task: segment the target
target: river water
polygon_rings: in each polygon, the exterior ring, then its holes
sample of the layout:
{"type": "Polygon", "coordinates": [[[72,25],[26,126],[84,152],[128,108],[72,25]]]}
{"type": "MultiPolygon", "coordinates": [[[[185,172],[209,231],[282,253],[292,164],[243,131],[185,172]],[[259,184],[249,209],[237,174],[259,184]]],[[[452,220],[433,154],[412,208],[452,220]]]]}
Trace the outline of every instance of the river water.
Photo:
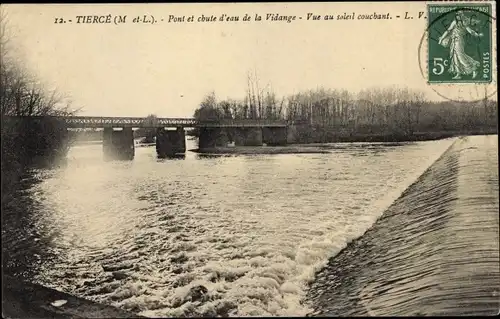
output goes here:
{"type": "MultiPolygon", "coordinates": [[[[187,151],[185,159],[157,160],[154,147],[136,148],[136,158],[130,162],[103,162],[101,145],[74,146],[70,151],[66,165],[53,169],[39,169],[33,171],[24,191],[19,193],[11,206],[16,213],[11,213],[15,226],[1,230],[7,271],[32,281],[86,298],[152,317],[207,315],[253,316],[288,315],[303,316],[312,309],[302,301],[315,272],[352,240],[362,235],[394,200],[432,164],[452,144],[453,139],[402,144],[371,144],[365,143],[329,144],[330,154],[297,154],[205,157],[187,151]],[[202,293],[195,297],[192,288],[200,285],[206,288],[202,293]]],[[[188,149],[194,147],[189,140],[188,149]]]]}

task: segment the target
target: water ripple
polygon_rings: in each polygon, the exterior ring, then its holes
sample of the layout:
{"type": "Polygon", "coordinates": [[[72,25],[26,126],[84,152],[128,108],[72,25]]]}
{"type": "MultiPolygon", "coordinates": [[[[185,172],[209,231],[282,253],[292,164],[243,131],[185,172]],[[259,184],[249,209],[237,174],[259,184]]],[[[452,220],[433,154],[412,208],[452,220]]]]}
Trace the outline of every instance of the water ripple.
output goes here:
{"type": "Polygon", "coordinates": [[[317,273],[317,279],[308,290],[308,299],[314,309],[313,314],[340,316],[351,315],[394,316],[423,315],[490,315],[497,314],[500,304],[498,293],[500,288],[498,202],[498,144],[496,136],[482,137],[478,136],[460,140],[393,204],[365,235],[351,244],[337,256],[331,258],[327,266],[317,273]]]}
{"type": "MultiPolygon", "coordinates": [[[[41,257],[38,264],[25,262],[33,271],[30,280],[83,297],[153,317],[177,316],[254,315],[305,315],[311,310],[303,301],[307,286],[314,278],[314,273],[351,241],[364,233],[390,204],[451,144],[452,139],[395,146],[334,144],[328,147],[335,150],[332,154],[256,156],[201,158],[188,153],[184,160],[156,161],[152,148],[138,148],[133,163],[97,161],[102,155],[100,147],[90,146],[72,149],[66,167],[48,173],[40,170],[41,182],[30,189],[28,198],[38,203],[29,220],[30,229],[38,232],[44,253],[50,252],[50,258],[41,257]],[[358,156],[375,151],[377,156],[358,156]]],[[[10,259],[17,260],[30,252],[31,237],[23,233],[9,244],[10,259]]],[[[420,220],[421,227],[443,224],[444,220],[420,220]]],[[[412,254],[426,254],[424,250],[410,253],[405,258],[413,258],[412,254]]],[[[395,261],[394,267],[402,267],[402,261],[395,261]]],[[[402,286],[405,282],[405,277],[398,279],[402,286]]]]}

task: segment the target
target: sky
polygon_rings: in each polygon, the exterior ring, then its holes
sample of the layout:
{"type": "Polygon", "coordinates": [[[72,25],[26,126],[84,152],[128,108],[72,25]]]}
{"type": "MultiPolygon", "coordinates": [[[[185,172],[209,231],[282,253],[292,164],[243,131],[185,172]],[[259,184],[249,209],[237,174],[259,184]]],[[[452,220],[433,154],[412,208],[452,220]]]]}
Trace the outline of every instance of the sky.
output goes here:
{"type": "Polygon", "coordinates": [[[2,5],[8,18],[9,28],[17,53],[31,71],[49,87],[54,87],[71,98],[74,106],[82,108],[81,115],[98,116],[144,116],[151,113],[165,117],[190,117],[205,95],[214,90],[218,99],[241,98],[246,94],[248,72],[257,73],[261,88],[269,85],[276,94],[282,96],[320,87],[349,90],[353,92],[372,87],[405,86],[424,91],[430,100],[443,100],[426,82],[420,71],[419,60],[419,44],[426,29],[426,19],[417,19],[418,11],[426,11],[426,2],[348,3],[331,3],[161,4],[85,5],[14,5],[2,5]],[[336,15],[346,13],[367,14],[378,13],[404,16],[407,10],[415,19],[307,21],[307,13],[336,15]],[[127,15],[125,24],[93,24],[75,23],[78,15],[127,15]],[[248,22],[196,22],[201,15],[218,17],[224,13],[230,16],[249,14],[253,19],[248,22]],[[295,21],[265,21],[267,13],[298,16],[295,21]],[[155,24],[132,24],[133,18],[145,15],[152,16],[159,21],[155,24]],[[195,17],[195,22],[167,23],[169,15],[195,17]],[[73,23],[53,23],[57,17],[73,23]],[[255,14],[263,15],[263,21],[253,21],[255,14]]]}

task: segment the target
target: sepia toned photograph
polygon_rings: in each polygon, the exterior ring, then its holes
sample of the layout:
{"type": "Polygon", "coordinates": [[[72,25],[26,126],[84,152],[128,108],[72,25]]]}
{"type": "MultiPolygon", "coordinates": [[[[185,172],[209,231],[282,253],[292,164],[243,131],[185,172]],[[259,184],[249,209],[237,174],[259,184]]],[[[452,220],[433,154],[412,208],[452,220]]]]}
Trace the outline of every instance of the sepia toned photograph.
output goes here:
{"type": "Polygon", "coordinates": [[[492,316],[500,313],[500,255],[496,3],[492,1],[389,1],[339,2],[50,4],[0,4],[0,41],[2,316],[6,318],[168,318],[213,317],[492,316]]]}

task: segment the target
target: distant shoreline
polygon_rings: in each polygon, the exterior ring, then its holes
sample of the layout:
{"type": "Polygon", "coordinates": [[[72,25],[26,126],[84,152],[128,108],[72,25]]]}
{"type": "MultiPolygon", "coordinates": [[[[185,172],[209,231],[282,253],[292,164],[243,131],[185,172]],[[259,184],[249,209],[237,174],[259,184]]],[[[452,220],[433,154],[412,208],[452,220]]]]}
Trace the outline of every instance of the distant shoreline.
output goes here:
{"type": "Polygon", "coordinates": [[[216,155],[223,154],[238,154],[242,155],[273,154],[326,154],[331,152],[320,148],[316,146],[309,146],[289,145],[287,146],[246,146],[224,147],[219,147],[200,149],[190,149],[189,151],[196,153],[209,155],[212,154],[216,155]]]}
{"type": "Polygon", "coordinates": [[[330,153],[334,149],[326,144],[341,143],[378,143],[383,145],[392,146],[408,143],[428,141],[464,136],[481,135],[497,135],[497,132],[434,132],[432,133],[415,133],[411,138],[399,136],[379,135],[372,134],[351,136],[340,136],[332,141],[319,142],[299,143],[290,144],[283,146],[249,146],[217,147],[201,149],[190,149],[189,151],[201,154],[211,155],[232,154],[248,155],[267,154],[325,154],[330,153]]]}

